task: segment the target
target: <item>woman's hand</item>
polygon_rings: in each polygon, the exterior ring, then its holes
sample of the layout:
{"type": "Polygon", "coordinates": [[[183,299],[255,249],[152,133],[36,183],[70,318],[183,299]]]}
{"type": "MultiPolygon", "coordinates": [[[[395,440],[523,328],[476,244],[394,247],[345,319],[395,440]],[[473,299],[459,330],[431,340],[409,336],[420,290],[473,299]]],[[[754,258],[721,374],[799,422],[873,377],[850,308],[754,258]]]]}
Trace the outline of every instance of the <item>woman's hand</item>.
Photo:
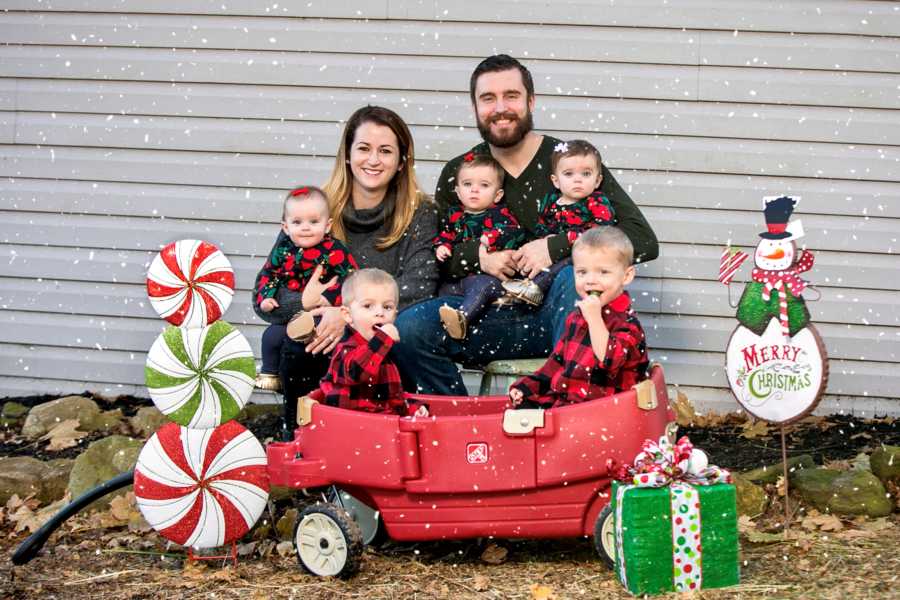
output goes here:
{"type": "Polygon", "coordinates": [[[552,265],[547,239],[537,239],[525,244],[515,251],[514,258],[518,271],[530,279],[534,277],[542,271],[552,265]]]}
{"type": "Polygon", "coordinates": [[[260,310],[265,313],[268,313],[279,307],[279,305],[275,298],[266,298],[260,302],[260,310]]]}
{"type": "Polygon", "coordinates": [[[345,329],[346,323],[342,317],[340,307],[320,307],[309,312],[315,317],[319,316],[321,319],[315,330],[315,336],[312,341],[307,344],[306,351],[312,354],[317,354],[321,353],[328,354],[334,349],[342,337],[345,329]]]}

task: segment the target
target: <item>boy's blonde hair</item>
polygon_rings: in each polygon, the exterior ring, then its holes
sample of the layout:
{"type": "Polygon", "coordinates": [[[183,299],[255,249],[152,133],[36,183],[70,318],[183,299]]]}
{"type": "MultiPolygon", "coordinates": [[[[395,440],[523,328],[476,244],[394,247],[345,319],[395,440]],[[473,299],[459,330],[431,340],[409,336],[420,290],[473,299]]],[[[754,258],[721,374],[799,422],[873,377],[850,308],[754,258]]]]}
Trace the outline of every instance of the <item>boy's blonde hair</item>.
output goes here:
{"type": "Polygon", "coordinates": [[[345,307],[352,302],[358,294],[358,290],[363,287],[378,285],[393,286],[395,298],[399,302],[399,288],[395,280],[389,273],[377,268],[364,268],[355,271],[348,276],[343,283],[341,289],[342,303],[345,307]]]}
{"type": "Polygon", "coordinates": [[[632,242],[622,230],[613,226],[597,226],[586,231],[578,237],[572,247],[572,254],[578,249],[612,249],[616,252],[622,264],[627,267],[633,264],[634,251],[632,242]]]}

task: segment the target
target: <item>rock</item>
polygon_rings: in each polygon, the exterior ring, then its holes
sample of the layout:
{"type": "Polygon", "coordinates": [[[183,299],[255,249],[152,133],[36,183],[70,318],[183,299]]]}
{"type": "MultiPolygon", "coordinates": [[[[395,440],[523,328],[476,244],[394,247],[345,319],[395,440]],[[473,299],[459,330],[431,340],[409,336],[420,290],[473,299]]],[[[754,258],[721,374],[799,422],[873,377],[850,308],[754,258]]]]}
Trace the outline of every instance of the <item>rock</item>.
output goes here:
{"type": "Polygon", "coordinates": [[[164,415],[154,406],[147,406],[139,409],[135,415],[129,419],[132,430],[146,440],[152,435],[162,426],[169,422],[169,419],[164,415]]]}
{"type": "Polygon", "coordinates": [[[85,432],[104,431],[112,431],[119,423],[122,417],[122,413],[119,409],[103,412],[93,400],[79,396],[68,396],[33,407],[29,412],[21,433],[26,437],[33,440],[42,437],[56,425],[61,422],[68,419],[77,419],[79,423],[78,429],[85,432]]]}
{"type": "Polygon", "coordinates": [[[839,514],[858,515],[865,515],[873,517],[880,517],[889,515],[892,511],[893,505],[881,481],[870,471],[855,470],[846,472],[834,481],[835,493],[829,505],[832,511],[839,514]]]}
{"type": "Polygon", "coordinates": [[[891,481],[900,481],[900,447],[896,446],[883,446],[877,449],[871,454],[870,459],[871,470],[878,478],[884,482],[891,481]]]}
{"type": "Polygon", "coordinates": [[[279,540],[292,540],[297,522],[299,514],[298,510],[290,507],[278,521],[275,527],[279,540]]]}
{"type": "Polygon", "coordinates": [[[832,488],[833,482],[844,472],[832,469],[816,468],[818,469],[807,469],[797,472],[791,479],[793,486],[800,494],[804,500],[822,511],[828,510],[828,504],[833,494],[832,488]]]}
{"type": "Polygon", "coordinates": [[[0,504],[5,504],[14,494],[23,499],[33,494],[43,504],[49,504],[63,497],[71,468],[74,461],[65,459],[58,459],[48,462],[44,462],[31,457],[18,456],[0,458],[0,504]]]}
{"type": "Polygon", "coordinates": [[[746,515],[752,517],[757,516],[765,512],[769,502],[769,498],[762,487],[755,484],[750,481],[744,476],[740,474],[732,474],[736,491],[737,507],[738,515],[746,515]]]}
{"type": "Polygon", "coordinates": [[[866,515],[874,517],[886,516],[892,511],[892,504],[880,480],[871,472],[862,470],[840,471],[832,469],[809,469],[798,472],[792,479],[795,487],[804,499],[818,509],[844,515],[866,515]]]}
{"type": "Polygon", "coordinates": [[[0,426],[9,427],[20,424],[24,420],[27,415],[29,410],[28,407],[16,402],[11,401],[5,403],[0,414],[0,426]]]}
{"type": "MultiPolygon", "coordinates": [[[[759,484],[770,483],[776,483],[777,479],[783,475],[783,462],[745,472],[742,474],[748,481],[759,484]]],[[[804,454],[795,457],[789,458],[787,462],[789,477],[792,481],[796,472],[802,469],[811,469],[815,468],[815,463],[811,455],[804,454]]]]}
{"type": "MultiPolygon", "coordinates": [[[[74,498],[120,474],[132,469],[136,463],[137,457],[143,445],[143,441],[132,439],[124,436],[116,435],[92,442],[85,451],[77,457],[69,478],[68,489],[74,498]]],[[[93,503],[92,508],[106,507],[113,496],[123,494],[132,488],[129,486],[114,494],[107,495],[93,503]]]]}

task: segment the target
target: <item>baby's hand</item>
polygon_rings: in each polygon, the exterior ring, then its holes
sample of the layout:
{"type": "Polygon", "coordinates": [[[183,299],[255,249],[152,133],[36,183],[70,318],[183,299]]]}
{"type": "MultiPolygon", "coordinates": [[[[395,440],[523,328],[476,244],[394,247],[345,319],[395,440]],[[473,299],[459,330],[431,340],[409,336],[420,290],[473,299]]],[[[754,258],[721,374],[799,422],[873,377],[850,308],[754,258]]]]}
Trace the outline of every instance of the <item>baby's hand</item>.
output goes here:
{"type": "Polygon", "coordinates": [[[523,398],[523,392],[519,389],[514,387],[509,389],[509,395],[511,402],[513,406],[518,406],[522,402],[523,398]]]}
{"type": "Polygon", "coordinates": [[[279,303],[273,298],[265,298],[260,304],[260,310],[263,312],[268,313],[279,307],[279,303]]]}
{"type": "Polygon", "coordinates": [[[380,329],[395,341],[400,341],[400,337],[398,329],[391,323],[385,323],[387,324],[380,325],[380,329]]]}
{"type": "Polygon", "coordinates": [[[436,257],[438,261],[442,262],[451,256],[452,252],[450,249],[445,246],[439,246],[436,250],[436,257]]]}
{"type": "Polygon", "coordinates": [[[324,267],[320,263],[314,270],[301,295],[301,299],[304,309],[311,310],[319,306],[327,304],[327,300],[324,299],[323,293],[337,283],[338,278],[336,275],[323,284],[320,280],[324,271],[324,267]]]}
{"type": "Polygon", "coordinates": [[[599,296],[593,295],[588,295],[587,297],[577,302],[576,305],[581,311],[584,318],[590,323],[603,323],[603,317],[602,313],[603,309],[603,305],[599,296]]]}

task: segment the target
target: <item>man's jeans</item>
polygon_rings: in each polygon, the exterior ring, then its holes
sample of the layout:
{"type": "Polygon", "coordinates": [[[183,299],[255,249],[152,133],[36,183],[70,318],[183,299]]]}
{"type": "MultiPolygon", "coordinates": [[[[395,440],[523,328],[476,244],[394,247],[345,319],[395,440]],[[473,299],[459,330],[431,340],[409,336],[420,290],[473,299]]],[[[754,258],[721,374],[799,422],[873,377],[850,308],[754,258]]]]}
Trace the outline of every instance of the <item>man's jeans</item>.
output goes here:
{"type": "Polygon", "coordinates": [[[400,341],[392,350],[392,356],[399,368],[409,391],[413,382],[418,393],[449,395],[468,395],[455,362],[468,366],[483,366],[496,359],[534,358],[547,356],[563,332],[566,317],[573,309],[577,298],[572,267],[568,266],[558,274],[540,307],[518,305],[501,307],[491,306],[480,320],[471,327],[466,340],[454,340],[445,333],[439,317],[439,307],[446,304],[458,309],[462,302],[462,296],[449,296],[430,299],[408,307],[399,314],[395,323],[400,333],[400,341]]]}

